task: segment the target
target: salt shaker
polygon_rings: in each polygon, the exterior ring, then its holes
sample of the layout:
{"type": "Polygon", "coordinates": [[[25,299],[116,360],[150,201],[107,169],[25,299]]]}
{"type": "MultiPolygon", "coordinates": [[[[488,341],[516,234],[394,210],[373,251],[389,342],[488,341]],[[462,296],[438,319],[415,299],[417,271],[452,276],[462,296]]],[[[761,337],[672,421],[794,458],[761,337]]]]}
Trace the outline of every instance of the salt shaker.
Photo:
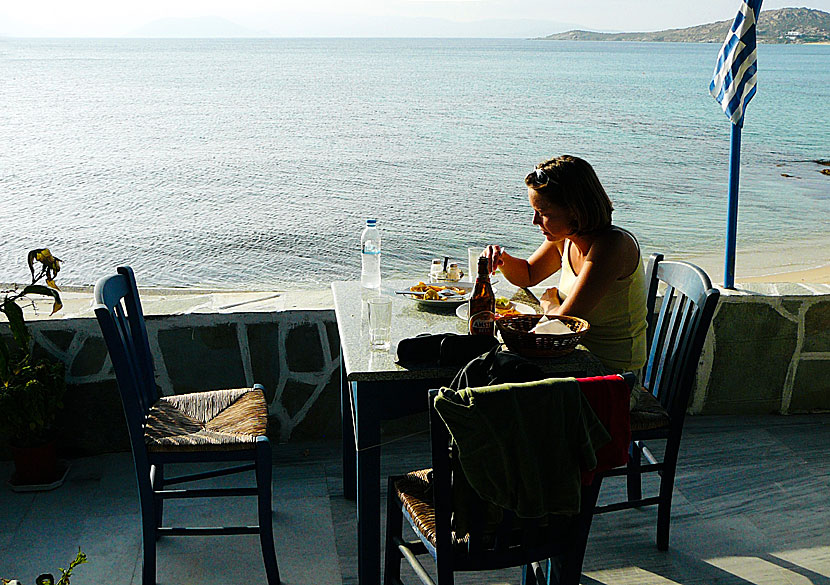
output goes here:
{"type": "Polygon", "coordinates": [[[447,279],[447,274],[443,267],[442,260],[437,258],[432,260],[430,271],[430,281],[433,282],[441,281],[447,279]]]}
{"type": "Polygon", "coordinates": [[[462,273],[457,263],[450,263],[447,272],[447,280],[456,282],[461,279],[462,273]]]}

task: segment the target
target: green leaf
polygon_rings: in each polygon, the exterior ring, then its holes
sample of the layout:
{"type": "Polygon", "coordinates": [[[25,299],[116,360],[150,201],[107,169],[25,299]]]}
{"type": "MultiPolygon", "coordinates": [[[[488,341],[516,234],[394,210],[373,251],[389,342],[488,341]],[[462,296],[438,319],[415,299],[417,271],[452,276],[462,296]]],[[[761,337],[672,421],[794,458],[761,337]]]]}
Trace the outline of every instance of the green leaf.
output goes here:
{"type": "Polygon", "coordinates": [[[22,310],[13,300],[7,299],[2,303],[2,311],[7,317],[12,334],[19,347],[24,351],[28,352],[29,340],[29,334],[25,324],[22,310]]]}
{"type": "Polygon", "coordinates": [[[62,306],[60,295],[58,290],[42,285],[33,284],[25,287],[22,292],[23,295],[32,294],[37,294],[54,298],[54,303],[52,313],[53,314],[59,310],[62,306]]]}
{"type": "Polygon", "coordinates": [[[27,262],[29,266],[33,282],[36,278],[34,272],[34,263],[37,256],[42,250],[38,249],[39,250],[32,250],[28,253],[27,258],[27,262]]]}
{"type": "Polygon", "coordinates": [[[32,284],[28,285],[23,289],[22,294],[37,294],[59,298],[59,294],[56,290],[44,285],[32,284]]]}

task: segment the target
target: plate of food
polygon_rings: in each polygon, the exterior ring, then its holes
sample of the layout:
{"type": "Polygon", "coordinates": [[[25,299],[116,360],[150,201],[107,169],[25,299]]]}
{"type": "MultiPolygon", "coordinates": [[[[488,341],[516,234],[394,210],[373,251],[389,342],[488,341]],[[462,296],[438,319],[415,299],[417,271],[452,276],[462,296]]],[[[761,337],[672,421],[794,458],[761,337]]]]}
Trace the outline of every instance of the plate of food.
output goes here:
{"type": "Polygon", "coordinates": [[[434,307],[445,307],[449,308],[458,306],[468,301],[472,292],[474,284],[470,282],[430,283],[418,282],[407,290],[397,291],[397,293],[408,299],[412,300],[419,304],[434,307]]]}
{"type": "MultiPolygon", "coordinates": [[[[535,309],[529,305],[520,302],[512,301],[504,297],[496,297],[496,308],[497,318],[526,314],[532,315],[536,314],[535,309]]],[[[469,303],[464,303],[456,308],[456,315],[463,320],[468,320],[469,316],[469,303]]]]}

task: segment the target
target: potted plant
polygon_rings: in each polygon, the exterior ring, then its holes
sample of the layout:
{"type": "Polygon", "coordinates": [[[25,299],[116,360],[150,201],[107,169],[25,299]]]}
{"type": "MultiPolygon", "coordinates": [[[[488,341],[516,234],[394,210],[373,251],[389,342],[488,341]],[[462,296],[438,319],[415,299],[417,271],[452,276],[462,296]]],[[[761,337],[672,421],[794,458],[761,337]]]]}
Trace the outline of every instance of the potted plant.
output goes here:
{"type": "MultiPolygon", "coordinates": [[[[70,578],[74,569],[79,565],[88,562],[86,555],[79,549],[76,558],[72,561],[67,569],[60,568],[61,578],[55,583],[53,575],[48,573],[39,575],[35,580],[35,585],[70,585],[70,578]]],[[[18,580],[12,580],[1,578],[0,584],[5,585],[24,585],[18,580]]]]}
{"type": "Polygon", "coordinates": [[[64,363],[46,358],[33,356],[31,337],[25,322],[21,305],[31,301],[32,294],[49,297],[53,300],[52,315],[62,307],[60,294],[54,280],[60,269],[60,260],[52,255],[47,248],[29,251],[28,261],[32,282],[21,289],[17,287],[4,291],[0,309],[7,320],[12,339],[0,335],[0,432],[7,438],[15,464],[15,472],[10,483],[13,489],[17,486],[39,486],[56,487],[67,469],[58,462],[55,454],[54,425],[62,406],[65,389],[64,363]]]}

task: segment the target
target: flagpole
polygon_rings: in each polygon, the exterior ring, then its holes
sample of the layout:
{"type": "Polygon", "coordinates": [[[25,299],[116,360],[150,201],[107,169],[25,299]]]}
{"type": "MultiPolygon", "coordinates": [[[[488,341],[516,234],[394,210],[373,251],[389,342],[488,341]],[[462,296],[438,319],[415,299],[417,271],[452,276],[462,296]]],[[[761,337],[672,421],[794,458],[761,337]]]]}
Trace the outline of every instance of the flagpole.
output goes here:
{"type": "Polygon", "coordinates": [[[746,107],[756,92],[757,61],[756,54],[756,25],[763,0],[742,0],[738,13],[719,53],[709,90],[712,96],[721,104],[723,111],[732,123],[730,151],[727,227],[724,266],[724,288],[734,289],[734,276],[738,206],[741,130],[746,107]]]}
{"type": "Polygon", "coordinates": [[[728,289],[734,289],[734,276],[737,223],[740,164],[741,129],[742,123],[732,125],[730,148],[728,203],[727,224],[724,269],[724,287],[728,289]]]}

